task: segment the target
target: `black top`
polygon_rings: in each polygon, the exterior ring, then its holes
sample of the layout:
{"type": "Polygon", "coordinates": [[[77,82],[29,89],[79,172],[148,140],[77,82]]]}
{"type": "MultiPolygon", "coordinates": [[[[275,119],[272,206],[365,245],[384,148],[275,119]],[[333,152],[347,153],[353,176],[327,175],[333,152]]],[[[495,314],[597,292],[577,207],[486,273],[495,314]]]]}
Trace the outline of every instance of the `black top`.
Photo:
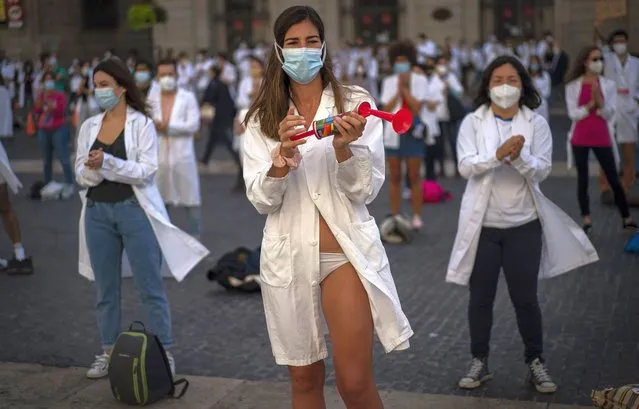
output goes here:
{"type": "Polygon", "coordinates": [[[215,116],[212,123],[212,126],[232,126],[235,117],[237,113],[235,103],[231,95],[228,87],[225,83],[215,77],[209,84],[203,96],[203,102],[212,105],[215,109],[215,116]]]}
{"type": "MultiPolygon", "coordinates": [[[[101,183],[94,187],[89,188],[86,197],[97,202],[103,202],[116,203],[135,196],[131,185],[104,179],[101,183]]],[[[102,148],[104,153],[108,153],[115,157],[125,160],[127,160],[126,148],[125,144],[124,131],[122,131],[111,145],[107,145],[96,139],[90,150],[102,148]]]]}

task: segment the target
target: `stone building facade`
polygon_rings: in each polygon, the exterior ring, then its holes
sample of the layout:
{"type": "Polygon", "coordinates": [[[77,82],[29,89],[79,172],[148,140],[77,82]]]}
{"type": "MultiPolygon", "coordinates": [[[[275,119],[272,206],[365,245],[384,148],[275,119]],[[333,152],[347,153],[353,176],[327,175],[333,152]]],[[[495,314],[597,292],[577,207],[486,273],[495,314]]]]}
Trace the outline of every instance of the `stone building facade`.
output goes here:
{"type": "MultiPolygon", "coordinates": [[[[58,51],[63,59],[101,54],[107,47],[114,47],[121,56],[134,47],[147,57],[153,49],[184,51],[192,55],[200,48],[215,51],[232,51],[240,41],[272,41],[271,29],[274,20],[283,9],[292,5],[304,3],[315,7],[324,18],[328,43],[333,46],[344,40],[353,40],[357,35],[369,41],[384,39],[415,39],[420,32],[424,32],[440,44],[448,35],[454,39],[464,38],[470,43],[483,40],[494,33],[501,37],[517,31],[539,37],[546,30],[551,30],[564,49],[573,55],[581,46],[593,42],[596,0],[304,0],[154,0],[167,11],[168,21],[149,30],[133,31],[128,28],[126,11],[130,5],[141,0],[21,0],[25,11],[25,23],[21,29],[10,29],[0,24],[0,49],[5,49],[12,55],[30,57],[41,51],[58,51]],[[102,15],[115,15],[115,22],[98,27],[90,27],[91,21],[102,15]]],[[[630,21],[639,21],[639,0],[627,0],[627,13],[625,17],[604,21],[600,30],[605,34],[616,28],[627,28],[630,33],[632,50],[639,50],[639,25],[631,25],[630,21]]]]}

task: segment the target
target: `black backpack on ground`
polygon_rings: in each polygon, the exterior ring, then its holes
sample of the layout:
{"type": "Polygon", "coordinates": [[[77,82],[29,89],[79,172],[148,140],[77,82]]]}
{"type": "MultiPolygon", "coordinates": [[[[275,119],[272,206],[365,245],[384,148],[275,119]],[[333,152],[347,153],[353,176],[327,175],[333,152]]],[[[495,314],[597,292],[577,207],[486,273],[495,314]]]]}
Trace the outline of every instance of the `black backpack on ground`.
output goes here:
{"type": "Polygon", "coordinates": [[[166,397],[181,398],[187,391],[189,384],[185,378],[174,381],[165,351],[157,336],[147,331],[141,322],[136,321],[131,324],[129,330],[120,334],[114,346],[110,357],[108,373],[111,389],[114,397],[120,402],[132,405],[143,406],[156,402],[166,397]],[[175,397],[175,385],[184,384],[180,393],[175,397]],[[134,330],[133,326],[137,323],[141,326],[142,330],[134,330]]]}
{"type": "Polygon", "coordinates": [[[244,292],[260,292],[259,270],[260,258],[260,247],[253,250],[243,247],[239,247],[234,250],[223,255],[218,261],[215,266],[208,271],[207,276],[210,281],[215,281],[223,287],[229,290],[244,292]]]}

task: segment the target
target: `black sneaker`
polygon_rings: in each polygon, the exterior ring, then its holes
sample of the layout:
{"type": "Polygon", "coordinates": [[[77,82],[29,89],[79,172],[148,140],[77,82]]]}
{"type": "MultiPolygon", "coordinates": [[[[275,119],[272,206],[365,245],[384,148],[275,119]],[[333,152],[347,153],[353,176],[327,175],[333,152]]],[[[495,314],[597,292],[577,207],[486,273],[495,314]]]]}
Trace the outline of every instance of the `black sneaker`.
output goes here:
{"type": "Polygon", "coordinates": [[[3,270],[10,275],[28,275],[33,274],[34,270],[32,261],[31,256],[21,261],[15,259],[9,260],[7,267],[3,270]]]}
{"type": "Polygon", "coordinates": [[[555,392],[557,389],[557,385],[553,381],[549,374],[547,369],[544,363],[542,363],[540,359],[538,357],[529,364],[530,378],[531,383],[535,386],[536,390],[540,393],[550,394],[555,392]]]}
{"type": "Polygon", "coordinates": [[[584,224],[582,227],[585,234],[589,236],[591,234],[592,230],[592,224],[588,223],[589,224],[584,224]]]}
{"type": "Polygon", "coordinates": [[[470,368],[468,372],[458,383],[459,388],[466,389],[474,389],[478,387],[483,383],[493,378],[492,374],[489,373],[487,361],[486,359],[473,358],[471,362],[470,368]]]}

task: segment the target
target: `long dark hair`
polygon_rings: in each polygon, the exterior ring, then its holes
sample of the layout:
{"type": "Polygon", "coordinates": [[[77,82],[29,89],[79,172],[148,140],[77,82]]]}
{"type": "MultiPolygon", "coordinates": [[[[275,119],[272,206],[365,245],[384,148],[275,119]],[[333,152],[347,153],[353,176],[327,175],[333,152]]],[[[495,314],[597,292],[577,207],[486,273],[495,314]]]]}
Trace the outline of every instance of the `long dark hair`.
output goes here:
{"type": "MultiPolygon", "coordinates": [[[[279,123],[286,115],[289,108],[290,90],[290,80],[283,70],[277,55],[278,50],[272,50],[268,55],[264,77],[268,81],[262,81],[258,94],[248,111],[244,122],[245,126],[254,115],[259,122],[261,131],[266,137],[275,140],[279,140],[278,131],[279,123]]],[[[283,48],[286,33],[292,26],[304,21],[309,21],[317,28],[321,41],[325,41],[325,31],[323,22],[316,10],[308,6],[293,6],[284,10],[275,21],[273,31],[275,42],[283,48]]],[[[334,95],[335,105],[339,113],[344,112],[345,100],[344,89],[333,73],[333,65],[328,50],[326,50],[326,57],[320,75],[324,87],[331,85],[334,95]]]]}
{"type": "Polygon", "coordinates": [[[601,51],[598,47],[594,45],[589,45],[582,48],[574,61],[573,66],[567,79],[566,82],[567,83],[571,82],[584,75],[586,70],[585,66],[586,62],[589,58],[591,53],[596,50],[601,51]]]}
{"type": "Polygon", "coordinates": [[[118,85],[126,89],[125,96],[125,100],[127,105],[137,111],[149,117],[149,108],[144,99],[141,93],[137,87],[134,78],[128,68],[121,60],[112,58],[100,62],[95,68],[93,72],[93,77],[98,72],[103,72],[113,77],[118,85]]]}
{"type": "Polygon", "coordinates": [[[522,85],[522,90],[519,102],[519,106],[525,106],[533,110],[539,107],[542,101],[540,96],[534,85],[531,77],[526,69],[517,57],[509,55],[503,55],[494,59],[483,72],[479,89],[476,97],[473,102],[473,109],[476,109],[486,104],[490,104],[491,101],[489,93],[490,89],[490,81],[494,70],[504,65],[509,64],[513,66],[519,75],[522,85]]]}

